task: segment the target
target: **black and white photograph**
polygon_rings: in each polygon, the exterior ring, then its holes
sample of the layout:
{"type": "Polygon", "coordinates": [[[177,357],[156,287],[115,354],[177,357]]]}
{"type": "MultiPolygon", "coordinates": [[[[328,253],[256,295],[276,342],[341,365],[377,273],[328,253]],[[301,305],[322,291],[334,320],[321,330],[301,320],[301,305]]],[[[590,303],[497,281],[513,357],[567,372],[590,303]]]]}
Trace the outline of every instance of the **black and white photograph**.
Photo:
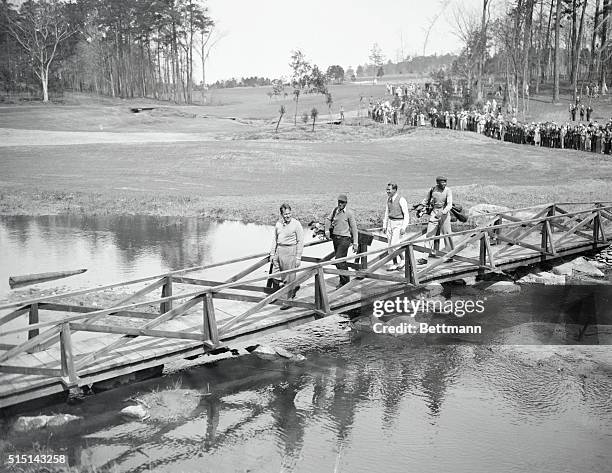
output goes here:
{"type": "Polygon", "coordinates": [[[612,89],[612,0],[350,0],[294,2],[275,0],[0,0],[0,473],[612,473],[612,89]]]}

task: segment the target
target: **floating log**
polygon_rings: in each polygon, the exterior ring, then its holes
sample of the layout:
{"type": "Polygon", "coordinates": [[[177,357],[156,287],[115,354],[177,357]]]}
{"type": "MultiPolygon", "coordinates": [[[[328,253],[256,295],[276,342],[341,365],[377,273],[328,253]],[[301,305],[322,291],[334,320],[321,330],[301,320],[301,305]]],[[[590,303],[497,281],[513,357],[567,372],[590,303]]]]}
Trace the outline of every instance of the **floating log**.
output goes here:
{"type": "Polygon", "coordinates": [[[76,270],[53,272],[40,273],[9,277],[9,284],[11,288],[28,285],[67,277],[83,273],[87,271],[87,269],[79,269],[76,270]]]}

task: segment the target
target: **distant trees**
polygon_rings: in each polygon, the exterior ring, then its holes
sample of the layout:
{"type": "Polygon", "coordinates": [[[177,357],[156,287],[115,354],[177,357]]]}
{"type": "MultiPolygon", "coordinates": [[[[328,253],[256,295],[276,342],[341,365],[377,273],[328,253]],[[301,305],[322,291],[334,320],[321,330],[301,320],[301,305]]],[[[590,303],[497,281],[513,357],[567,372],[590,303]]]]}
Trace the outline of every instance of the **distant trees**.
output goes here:
{"type": "MultiPolygon", "coordinates": [[[[210,85],[211,88],[226,88],[245,87],[268,86],[274,86],[273,81],[268,78],[254,76],[252,77],[243,77],[239,79],[233,78],[228,79],[224,80],[219,80],[210,85]]],[[[282,94],[282,88],[281,91],[282,94]]],[[[273,93],[274,96],[274,90],[273,93]]]]}
{"type": "MultiPolygon", "coordinates": [[[[417,56],[406,58],[399,62],[388,61],[382,65],[384,75],[401,74],[405,73],[412,74],[428,74],[441,68],[450,68],[454,60],[457,59],[457,55],[451,54],[443,55],[417,56]]],[[[346,69],[345,80],[355,80],[359,77],[364,77],[369,74],[374,76],[379,71],[379,67],[369,63],[369,65],[359,65],[354,69],[350,67],[346,69]]]]}
{"type": "Polygon", "coordinates": [[[378,43],[374,43],[370,51],[369,58],[372,64],[376,66],[377,68],[382,66],[384,64],[384,60],[385,58],[380,47],[378,43]]]}
{"type": "Polygon", "coordinates": [[[297,112],[300,95],[304,92],[313,93],[320,93],[325,95],[329,93],[327,89],[327,77],[322,72],[317,65],[312,65],[306,59],[302,51],[296,50],[292,52],[290,65],[292,72],[290,82],[293,89],[293,93],[295,102],[294,125],[297,125],[297,112]]]}
{"type": "Polygon", "coordinates": [[[330,122],[331,125],[333,119],[332,115],[332,111],[333,99],[331,93],[328,92],[326,95],[326,104],[328,107],[330,122]]]}
{"type": "Polygon", "coordinates": [[[37,2],[27,1],[21,5],[19,11],[12,10],[5,2],[0,6],[4,19],[4,25],[8,33],[23,49],[29,57],[29,63],[35,76],[39,79],[43,95],[43,102],[48,102],[49,98],[48,89],[50,68],[59,53],[59,46],[77,32],[77,25],[70,22],[69,3],[53,0],[42,0],[37,2]]]}
{"type": "Polygon", "coordinates": [[[318,116],[318,112],[317,108],[313,107],[311,111],[310,115],[312,119],[312,131],[314,132],[315,125],[316,119],[318,116]]]}
{"type": "Polygon", "coordinates": [[[128,98],[148,96],[180,102],[191,102],[196,81],[193,75],[195,56],[203,53],[203,66],[216,38],[209,36],[214,24],[202,0],[28,0],[17,8],[4,1],[0,4],[2,27],[8,34],[0,35],[0,77],[5,88],[15,87],[23,78],[22,71],[14,65],[19,58],[15,45],[28,52],[30,62],[41,85],[43,100],[47,99],[46,83],[55,83],[58,87],[128,98]],[[203,49],[197,45],[203,43],[203,49]]]}
{"type": "Polygon", "coordinates": [[[275,79],[271,81],[272,89],[272,96],[276,97],[280,97],[283,95],[284,91],[284,85],[282,80],[280,79],[275,79]]]}
{"type": "Polygon", "coordinates": [[[333,65],[328,67],[326,74],[328,80],[338,84],[342,83],[344,81],[345,75],[344,69],[338,65],[333,65]]]}
{"type": "Polygon", "coordinates": [[[307,85],[309,80],[309,75],[312,68],[310,64],[305,58],[303,52],[299,50],[292,51],[290,66],[292,71],[291,79],[290,79],[293,90],[294,99],[296,103],[295,105],[294,124],[297,125],[297,114],[299,99],[300,95],[307,85]]]}
{"type": "Polygon", "coordinates": [[[354,81],[356,80],[356,74],[354,70],[351,66],[349,66],[346,71],[345,74],[345,80],[354,81]]]}
{"type": "Polygon", "coordinates": [[[456,15],[457,33],[464,49],[452,68],[454,72],[463,71],[463,76],[471,85],[473,100],[485,99],[486,86],[494,76],[503,84],[503,100],[512,110],[527,109],[530,89],[539,92],[541,84],[551,84],[551,96],[554,103],[559,101],[561,79],[566,80],[575,99],[586,91],[586,85],[597,86],[600,91],[607,89],[606,79],[610,74],[612,67],[612,37],[610,27],[611,0],[514,0],[510,2],[496,2],[492,0],[482,0],[480,10],[471,12],[462,6],[461,15],[456,15]]]}

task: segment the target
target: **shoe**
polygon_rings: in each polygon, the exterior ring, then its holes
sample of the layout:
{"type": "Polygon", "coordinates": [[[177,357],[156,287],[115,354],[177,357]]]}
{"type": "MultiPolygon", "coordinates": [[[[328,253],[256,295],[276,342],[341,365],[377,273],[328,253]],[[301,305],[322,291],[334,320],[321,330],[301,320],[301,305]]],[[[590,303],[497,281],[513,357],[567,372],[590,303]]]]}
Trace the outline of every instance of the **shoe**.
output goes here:
{"type": "Polygon", "coordinates": [[[280,310],[285,311],[283,310],[287,310],[291,308],[291,306],[287,305],[282,305],[280,308],[280,310]]]}
{"type": "Polygon", "coordinates": [[[389,266],[385,269],[388,271],[394,271],[398,269],[398,266],[394,264],[389,266]]]}
{"type": "Polygon", "coordinates": [[[426,265],[428,262],[428,260],[423,258],[419,258],[417,261],[417,264],[424,265],[426,265]]]}
{"type": "Polygon", "coordinates": [[[397,270],[400,271],[404,270],[405,266],[405,264],[403,263],[398,265],[397,266],[397,270]]]}

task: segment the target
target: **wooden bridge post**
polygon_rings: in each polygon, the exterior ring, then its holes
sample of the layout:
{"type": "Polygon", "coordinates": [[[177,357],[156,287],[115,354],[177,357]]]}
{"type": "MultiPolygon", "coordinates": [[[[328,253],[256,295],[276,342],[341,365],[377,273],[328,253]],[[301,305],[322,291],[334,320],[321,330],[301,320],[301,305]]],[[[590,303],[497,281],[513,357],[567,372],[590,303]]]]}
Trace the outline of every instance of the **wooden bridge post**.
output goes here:
{"type": "MultiPolygon", "coordinates": [[[[358,253],[364,253],[368,251],[369,247],[372,243],[374,237],[370,234],[359,231],[358,234],[358,253]]],[[[359,264],[359,269],[366,270],[368,266],[368,259],[367,255],[365,255],[360,257],[359,264]]]]}
{"type": "MultiPolygon", "coordinates": [[[[161,298],[172,296],[172,276],[166,276],[164,285],[162,287],[162,291],[161,298]]],[[[165,301],[160,303],[160,313],[165,313],[172,310],[172,301],[165,301]]]]}
{"type": "MultiPolygon", "coordinates": [[[[29,308],[29,325],[35,324],[39,323],[39,310],[38,303],[32,303],[29,308]]],[[[28,341],[40,334],[38,329],[33,329],[28,332],[28,341]]]]}
{"type": "Polygon", "coordinates": [[[416,260],[414,254],[414,248],[412,244],[409,244],[405,249],[405,260],[404,258],[405,265],[404,272],[405,270],[404,276],[411,284],[418,285],[417,267],[416,260]]]}
{"type": "MultiPolygon", "coordinates": [[[[501,234],[501,229],[494,229],[490,236],[490,244],[492,245],[496,245],[500,242],[497,238],[497,236],[501,234]]],[[[503,220],[501,216],[494,221],[494,226],[503,224],[503,220]]]]}
{"type": "MultiPolygon", "coordinates": [[[[367,255],[365,255],[360,257],[360,260],[359,265],[360,269],[367,269],[368,266],[367,255]]],[[[368,251],[368,245],[359,242],[358,247],[358,253],[364,253],[368,251]]]]}
{"type": "Polygon", "coordinates": [[[205,341],[210,340],[215,346],[219,344],[219,338],[214,307],[214,301],[211,293],[205,293],[203,297],[203,337],[205,341]]]}
{"type": "MultiPolygon", "coordinates": [[[[541,251],[542,249],[541,258],[542,262],[546,261],[547,257],[547,253],[549,252],[550,243],[549,238],[549,230],[550,226],[548,218],[547,220],[542,221],[541,236],[541,251]]],[[[547,217],[551,217],[555,215],[555,206],[554,204],[549,207],[549,209],[547,213],[547,217]]]]}
{"type": "Polygon", "coordinates": [[[478,275],[481,276],[485,274],[485,268],[482,266],[486,266],[487,260],[487,248],[486,235],[487,234],[483,233],[479,241],[479,264],[478,275]]]}
{"type": "MultiPolygon", "coordinates": [[[[595,251],[598,247],[598,243],[602,240],[600,240],[601,230],[601,212],[597,209],[597,214],[593,220],[593,248],[595,251]]],[[[595,207],[598,209],[603,205],[600,203],[595,203],[595,207]]]]}
{"type": "Polygon", "coordinates": [[[324,278],[324,272],[322,267],[319,267],[315,275],[315,306],[317,309],[322,311],[326,314],[330,314],[330,309],[326,286],[324,278]]]}
{"type": "Polygon", "coordinates": [[[60,338],[61,364],[61,375],[64,379],[64,383],[70,386],[74,386],[78,384],[78,380],[75,369],[71,338],[70,323],[64,323],[61,325],[60,338]]]}
{"type": "MultiPolygon", "coordinates": [[[[273,289],[275,286],[274,282],[275,282],[273,278],[268,278],[266,282],[266,287],[270,289],[273,289]]],[[[273,269],[273,262],[271,257],[269,258],[270,262],[268,273],[269,274],[273,274],[274,270],[273,269]]]]}

